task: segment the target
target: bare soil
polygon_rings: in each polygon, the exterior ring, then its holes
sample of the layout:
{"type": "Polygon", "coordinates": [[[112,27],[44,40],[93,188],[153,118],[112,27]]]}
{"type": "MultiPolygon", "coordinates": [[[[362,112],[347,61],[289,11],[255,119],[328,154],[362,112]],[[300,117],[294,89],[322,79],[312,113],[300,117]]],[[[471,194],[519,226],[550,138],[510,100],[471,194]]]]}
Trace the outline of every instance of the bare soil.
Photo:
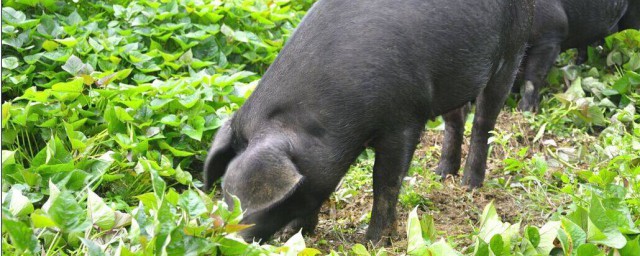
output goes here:
{"type": "MultiPolygon", "coordinates": [[[[477,190],[469,191],[461,185],[458,177],[450,177],[442,183],[441,188],[428,191],[415,191],[428,200],[426,204],[419,206],[419,214],[429,214],[434,216],[435,225],[441,236],[449,238],[448,242],[452,243],[458,250],[463,251],[472,244],[472,234],[477,231],[480,216],[485,206],[493,201],[504,222],[516,223],[521,221],[521,227],[543,224],[557,208],[567,202],[546,201],[542,204],[538,203],[529,196],[526,188],[504,189],[497,186],[485,186],[477,190]]],[[[331,250],[342,251],[349,251],[354,244],[359,243],[366,244],[364,237],[367,225],[365,220],[371,209],[373,198],[371,183],[367,183],[364,189],[347,203],[337,203],[332,198],[323,205],[320,215],[320,221],[314,233],[305,238],[307,245],[321,250],[326,253],[331,250]]],[[[528,156],[538,153],[544,154],[545,147],[540,141],[556,140],[558,144],[566,143],[560,139],[544,137],[534,143],[533,139],[538,131],[531,128],[520,113],[503,111],[498,120],[496,131],[514,134],[508,141],[505,147],[493,147],[488,162],[487,182],[494,182],[498,179],[511,179],[501,171],[504,166],[503,161],[509,155],[513,156],[513,152],[506,152],[505,148],[516,152],[525,147],[529,147],[528,156]]],[[[422,137],[421,143],[415,153],[414,160],[425,164],[425,171],[434,170],[438,163],[439,153],[443,138],[443,131],[427,130],[422,137]]],[[[412,209],[398,205],[398,219],[397,234],[391,238],[389,243],[384,246],[390,255],[403,255],[406,248],[406,224],[408,214],[412,209]]],[[[469,139],[467,134],[463,148],[463,166],[468,149],[469,139]]],[[[416,182],[428,182],[420,175],[414,175],[416,182]]],[[[381,248],[369,244],[368,248],[381,248]]],[[[286,240],[285,235],[280,235],[280,239],[286,240]]]]}

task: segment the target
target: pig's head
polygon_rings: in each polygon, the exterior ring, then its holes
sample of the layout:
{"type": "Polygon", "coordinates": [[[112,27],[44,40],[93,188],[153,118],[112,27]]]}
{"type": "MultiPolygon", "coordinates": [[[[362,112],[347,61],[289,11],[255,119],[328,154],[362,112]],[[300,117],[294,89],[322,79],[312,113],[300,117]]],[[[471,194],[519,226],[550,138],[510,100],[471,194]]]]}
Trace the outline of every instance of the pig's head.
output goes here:
{"type": "Polygon", "coordinates": [[[233,135],[229,126],[225,125],[219,131],[207,158],[204,171],[206,190],[210,187],[214,181],[223,176],[222,189],[227,203],[232,207],[233,201],[231,195],[238,197],[245,213],[242,223],[255,225],[243,231],[239,234],[247,240],[267,240],[276,232],[297,217],[304,214],[305,208],[298,203],[301,197],[298,188],[303,183],[304,179],[291,159],[288,152],[290,147],[288,142],[283,137],[267,136],[254,142],[249,143],[242,151],[236,152],[232,149],[233,135]]]}
{"type": "MultiPolygon", "coordinates": [[[[225,193],[225,200],[230,204],[229,195],[234,195],[239,198],[245,211],[244,223],[256,224],[241,235],[247,239],[255,238],[262,239],[268,239],[271,235],[284,226],[294,218],[296,210],[293,197],[297,189],[304,179],[295,166],[286,152],[280,147],[281,143],[267,140],[257,145],[250,146],[231,162],[224,177],[222,187],[225,193]]],[[[304,209],[296,209],[300,212],[304,209]]]]}

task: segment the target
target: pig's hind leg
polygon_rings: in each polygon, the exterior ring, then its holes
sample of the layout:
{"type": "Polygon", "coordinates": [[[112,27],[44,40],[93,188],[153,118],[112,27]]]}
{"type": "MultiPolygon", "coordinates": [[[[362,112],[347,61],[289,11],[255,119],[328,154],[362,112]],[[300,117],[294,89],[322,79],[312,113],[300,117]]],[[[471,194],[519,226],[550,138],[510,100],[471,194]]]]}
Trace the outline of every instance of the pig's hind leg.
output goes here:
{"type": "Polygon", "coordinates": [[[525,83],[522,89],[522,98],[518,106],[518,110],[536,112],[539,107],[539,94],[540,90],[545,84],[547,75],[561,51],[561,46],[559,42],[553,40],[547,41],[549,42],[534,43],[527,52],[528,55],[526,63],[524,65],[524,75],[525,83]]]}
{"type": "Polygon", "coordinates": [[[419,125],[415,124],[392,131],[387,131],[372,142],[375,150],[375,161],[373,171],[373,186],[374,200],[372,210],[370,223],[365,238],[370,241],[375,242],[379,242],[381,238],[390,236],[396,234],[396,207],[399,191],[401,187],[403,179],[407,172],[420,135],[423,124],[419,125]]]}
{"type": "Polygon", "coordinates": [[[515,79],[516,73],[522,57],[523,48],[518,53],[511,56],[507,56],[505,61],[491,77],[486,87],[477,98],[476,105],[476,111],[472,131],[470,147],[464,171],[463,184],[467,185],[471,188],[476,188],[482,186],[485,176],[488,151],[489,146],[488,144],[489,132],[493,130],[498,116],[510,91],[510,89],[515,79]]]}

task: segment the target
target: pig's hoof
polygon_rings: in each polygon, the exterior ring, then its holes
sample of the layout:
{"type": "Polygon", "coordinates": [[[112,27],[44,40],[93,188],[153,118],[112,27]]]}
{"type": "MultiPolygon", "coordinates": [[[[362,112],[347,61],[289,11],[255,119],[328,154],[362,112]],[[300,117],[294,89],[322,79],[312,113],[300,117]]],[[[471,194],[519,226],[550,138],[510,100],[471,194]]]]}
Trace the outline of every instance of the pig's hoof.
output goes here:
{"type": "Polygon", "coordinates": [[[386,246],[390,246],[392,237],[397,235],[396,225],[391,225],[391,227],[386,228],[383,230],[376,230],[368,229],[363,242],[366,244],[371,244],[377,247],[386,246]]]}
{"type": "Polygon", "coordinates": [[[301,230],[303,235],[312,235],[315,233],[315,229],[318,223],[318,218],[316,214],[315,216],[311,216],[306,218],[300,218],[293,221],[288,225],[287,224],[286,230],[290,231],[292,236],[301,230]]]}
{"type": "Polygon", "coordinates": [[[529,104],[525,103],[522,99],[518,105],[517,109],[521,112],[526,112],[530,111],[530,108],[529,104]]]}
{"type": "Polygon", "coordinates": [[[467,189],[467,191],[472,191],[478,189],[482,187],[482,183],[478,184],[464,184],[467,189]]]}
{"type": "Polygon", "coordinates": [[[465,186],[467,192],[471,192],[480,188],[481,186],[482,188],[482,185],[478,186],[474,186],[469,185],[465,186]]]}
{"type": "Polygon", "coordinates": [[[391,246],[392,244],[391,237],[389,236],[384,236],[376,238],[368,237],[370,236],[365,236],[364,240],[362,242],[363,244],[372,245],[374,248],[391,246]]]}
{"type": "Polygon", "coordinates": [[[290,237],[298,233],[299,232],[301,232],[303,236],[315,235],[315,230],[310,228],[287,226],[282,232],[282,234],[286,237],[290,237]]]}
{"type": "Polygon", "coordinates": [[[518,105],[518,110],[521,112],[530,112],[534,113],[537,111],[537,107],[535,104],[531,103],[526,100],[522,99],[518,105]]]}
{"type": "Polygon", "coordinates": [[[467,192],[471,192],[480,188],[482,186],[481,184],[477,186],[471,185],[465,185],[464,188],[465,188],[467,192]]]}
{"type": "Polygon", "coordinates": [[[435,169],[435,173],[439,175],[440,176],[442,180],[444,180],[449,176],[457,176],[458,174],[458,169],[460,168],[455,168],[454,166],[445,164],[441,164],[435,169]]]}
{"type": "Polygon", "coordinates": [[[474,178],[469,179],[465,178],[464,180],[463,178],[463,185],[467,186],[467,190],[470,191],[482,187],[483,183],[482,179],[472,179],[474,178]]]}

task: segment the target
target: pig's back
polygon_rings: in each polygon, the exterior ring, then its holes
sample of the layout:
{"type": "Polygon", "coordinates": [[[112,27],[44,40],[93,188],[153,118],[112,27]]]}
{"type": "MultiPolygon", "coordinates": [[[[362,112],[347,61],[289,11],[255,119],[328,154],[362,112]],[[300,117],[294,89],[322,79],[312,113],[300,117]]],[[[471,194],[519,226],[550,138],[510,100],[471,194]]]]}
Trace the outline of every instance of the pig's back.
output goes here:
{"type": "Polygon", "coordinates": [[[618,21],[621,19],[628,7],[628,0],[561,0],[565,12],[568,20],[568,33],[567,38],[562,45],[562,49],[567,49],[585,46],[605,37],[616,30],[618,21]]]}
{"type": "Polygon", "coordinates": [[[376,125],[419,120],[424,122],[427,118],[439,115],[474,99],[495,70],[510,40],[515,40],[523,34],[519,27],[530,17],[518,12],[515,6],[522,5],[530,0],[413,0],[399,1],[377,0],[321,0],[312,8],[263,78],[260,84],[240,112],[247,119],[253,117],[280,118],[283,122],[322,124],[326,130],[351,132],[355,129],[376,129],[376,125]]]}

